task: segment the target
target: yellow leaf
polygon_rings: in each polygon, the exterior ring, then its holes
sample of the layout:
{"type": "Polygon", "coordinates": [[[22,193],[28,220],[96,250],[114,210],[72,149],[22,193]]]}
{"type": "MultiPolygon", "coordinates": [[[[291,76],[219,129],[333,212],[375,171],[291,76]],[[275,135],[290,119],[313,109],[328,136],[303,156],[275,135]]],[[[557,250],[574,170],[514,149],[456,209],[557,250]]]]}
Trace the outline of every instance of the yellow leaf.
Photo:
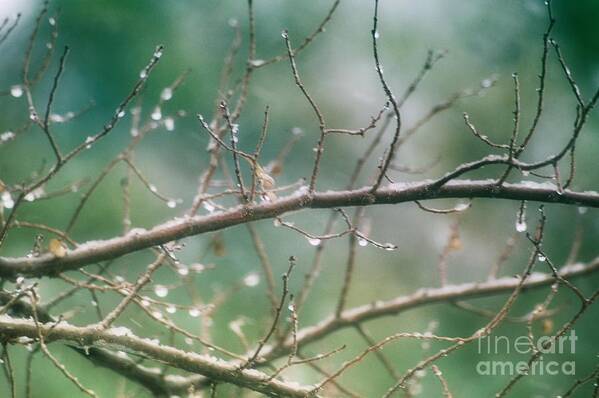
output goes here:
{"type": "Polygon", "coordinates": [[[59,258],[66,256],[67,252],[68,249],[66,245],[63,241],[59,239],[53,238],[54,239],[50,239],[48,248],[50,252],[59,258]]]}

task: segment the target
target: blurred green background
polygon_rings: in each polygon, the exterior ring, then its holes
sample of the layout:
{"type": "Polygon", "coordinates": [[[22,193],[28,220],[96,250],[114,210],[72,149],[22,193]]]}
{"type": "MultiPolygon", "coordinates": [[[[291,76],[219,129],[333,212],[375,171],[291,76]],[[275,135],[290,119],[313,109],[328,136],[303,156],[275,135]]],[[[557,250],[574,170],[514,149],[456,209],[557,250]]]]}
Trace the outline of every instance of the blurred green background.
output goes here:
{"type": "MultiPolygon", "coordinates": [[[[165,44],[165,52],[142,97],[142,119],[147,120],[164,87],[188,68],[192,70],[183,86],[162,109],[164,115],[184,110],[188,117],[178,118],[173,132],[160,128],[147,137],[136,152],[136,163],[162,194],[184,201],[175,209],[169,208],[134,179],[132,184],[133,226],[147,228],[179,215],[191,204],[199,175],[208,162],[207,136],[199,127],[194,114],[212,115],[224,58],[233,37],[232,21],[237,19],[244,36],[234,75],[241,76],[247,51],[247,7],[244,1],[57,0],[51,3],[51,14],[58,12],[58,48],[69,44],[71,51],[54,108],[55,113],[77,112],[93,101],[93,108],[71,123],[55,125],[54,133],[62,148],[71,148],[101,128],[133,85],[157,44],[165,44]]],[[[472,137],[463,124],[462,112],[467,111],[479,129],[496,141],[507,142],[511,133],[513,102],[512,72],[520,73],[524,128],[529,127],[535,109],[542,36],[547,22],[543,0],[387,1],[381,1],[380,47],[385,74],[396,93],[402,92],[419,70],[429,49],[448,51],[403,109],[404,126],[412,125],[435,104],[462,89],[479,87],[483,80],[496,75],[497,85],[480,96],[465,99],[432,121],[399,150],[400,163],[420,168],[439,157],[440,161],[423,176],[393,173],[395,181],[431,178],[463,162],[487,155],[488,149],[472,137]]],[[[327,29],[298,59],[301,76],[333,127],[352,128],[364,126],[385,100],[371,58],[372,1],[343,0],[327,29]]],[[[437,263],[456,217],[424,213],[412,204],[368,209],[373,239],[399,244],[399,252],[385,252],[370,246],[359,249],[357,267],[348,305],[357,305],[413,292],[416,287],[439,286],[437,263]]],[[[277,185],[290,184],[310,175],[318,124],[293,81],[287,61],[256,71],[251,87],[248,104],[240,120],[240,148],[252,151],[261,127],[264,106],[271,105],[271,126],[262,159],[271,161],[292,136],[291,129],[302,128],[304,135],[287,159],[277,185]]],[[[449,256],[449,282],[456,283],[483,279],[513,233],[519,203],[478,199],[461,219],[460,234],[463,248],[449,256]]],[[[553,33],[587,99],[599,85],[599,2],[555,0],[553,9],[558,22],[553,33]]],[[[203,235],[185,240],[186,248],[178,255],[185,265],[200,261],[215,268],[195,276],[192,284],[203,302],[261,268],[245,228],[239,227],[224,231],[225,257],[206,250],[213,236],[203,235]]],[[[280,32],[288,28],[292,42],[297,44],[319,24],[332,1],[272,2],[256,0],[258,58],[268,59],[285,51],[280,32]]],[[[522,158],[539,160],[562,146],[569,137],[576,104],[552,52],[549,64],[545,112],[537,135],[522,158]]],[[[545,247],[555,264],[564,263],[579,225],[584,230],[580,261],[597,256],[599,229],[597,210],[549,205],[545,247]]],[[[437,335],[467,335],[484,325],[485,319],[444,304],[422,308],[365,325],[377,339],[402,331],[425,331],[432,321],[438,322],[437,335]]],[[[237,292],[215,315],[212,336],[217,343],[241,353],[243,349],[228,323],[245,316],[249,321],[244,330],[253,341],[261,335],[270,315],[263,278],[258,286],[237,292]]],[[[72,234],[77,241],[108,238],[120,234],[123,204],[120,181],[127,174],[121,165],[105,180],[89,202],[72,234]]],[[[11,186],[23,180],[54,158],[46,139],[39,130],[31,129],[0,145],[0,179],[11,186]]],[[[455,397],[491,396],[509,380],[506,376],[483,377],[476,374],[476,362],[500,358],[478,354],[474,345],[438,362],[455,397]]],[[[23,21],[0,50],[0,92],[19,83],[26,43],[41,1],[0,0],[0,18],[23,12],[23,21]]],[[[322,273],[300,319],[300,326],[312,325],[335,309],[347,254],[347,240],[328,243],[322,273]]],[[[297,291],[312,261],[314,247],[293,231],[274,227],[271,220],[257,223],[277,275],[285,271],[290,254],[299,258],[291,289],[297,291]]],[[[127,115],[109,137],[75,160],[47,188],[47,192],[97,174],[130,140],[131,114],[127,115]]],[[[350,169],[370,138],[335,136],[328,141],[318,186],[322,189],[342,189],[347,183],[350,169]]],[[[53,351],[103,398],[125,391],[146,394],[55,343],[53,351]]],[[[577,154],[578,169],[573,190],[598,189],[599,117],[594,113],[580,138],[577,154]]],[[[585,375],[597,365],[599,310],[592,308],[578,324],[576,354],[556,356],[557,361],[576,360],[577,378],[585,375]]],[[[366,397],[380,396],[394,382],[373,355],[339,379],[344,385],[366,397]]],[[[81,196],[75,194],[33,203],[22,206],[18,219],[63,228],[81,196]]],[[[33,397],[66,397],[81,394],[54,367],[38,358],[34,363],[33,397]]],[[[557,395],[574,381],[570,376],[529,376],[516,386],[512,397],[544,397],[557,395]]],[[[353,330],[343,331],[305,349],[309,355],[327,351],[344,343],[350,347],[323,366],[331,371],[366,347],[353,330]]],[[[26,98],[1,97],[0,132],[15,131],[28,120],[26,98]]],[[[398,342],[384,349],[401,373],[441,345],[425,350],[420,343],[398,342]]],[[[129,311],[117,321],[144,336],[167,340],[169,336],[140,312],[129,311]]],[[[1,256],[21,256],[30,250],[36,232],[14,229],[0,252],[1,256]]],[[[83,325],[96,319],[89,292],[82,292],[56,310],[78,309],[72,322],[83,325]]],[[[151,258],[139,253],[118,260],[112,271],[132,281],[151,258]]],[[[312,211],[286,217],[313,233],[321,233],[328,211],[312,211]]],[[[515,253],[501,273],[508,276],[521,270],[529,251],[524,235],[517,236],[515,253]]],[[[563,288],[553,306],[565,306],[552,320],[557,327],[567,320],[576,306],[576,298],[563,288]]],[[[33,91],[38,108],[43,109],[58,59],[55,55],[46,78],[33,91]]],[[[546,289],[525,294],[513,312],[522,315],[545,297],[546,289]]],[[[429,371],[421,380],[421,396],[441,396],[438,382],[429,371]]],[[[59,281],[41,280],[42,297],[50,298],[69,287],[59,281]]],[[[526,334],[526,324],[506,323],[495,332],[513,338],[526,334]]],[[[287,375],[306,384],[318,381],[313,371],[297,367],[287,375]]],[[[22,386],[25,349],[11,347],[18,379],[22,386]]],[[[34,56],[39,61],[51,27],[44,20],[34,56]]],[[[199,319],[178,312],[173,317],[180,325],[197,331],[199,319]]],[[[189,297],[181,287],[168,294],[171,302],[189,305],[189,297]]],[[[505,298],[472,300],[478,306],[497,310],[505,298]]],[[[165,268],[154,279],[163,284],[177,283],[176,274],[165,268]]],[[[598,276],[576,280],[585,293],[597,288],[598,276]]],[[[380,147],[360,181],[366,184],[382,151],[380,147]]],[[[100,295],[100,307],[107,311],[118,299],[112,295],[100,295]]],[[[528,204],[529,231],[537,218],[536,203],[528,204]]],[[[487,169],[472,177],[496,176],[500,169],[487,169]]],[[[237,390],[222,388],[220,396],[236,396],[237,390]]],[[[431,203],[434,207],[453,206],[455,200],[431,203]]],[[[0,378],[0,395],[8,394],[5,378],[0,378]]],[[[504,355],[509,360],[526,360],[526,355],[504,355]]],[[[590,395],[588,385],[577,396],[590,395]]],[[[182,340],[175,343],[189,349],[182,340]]]]}

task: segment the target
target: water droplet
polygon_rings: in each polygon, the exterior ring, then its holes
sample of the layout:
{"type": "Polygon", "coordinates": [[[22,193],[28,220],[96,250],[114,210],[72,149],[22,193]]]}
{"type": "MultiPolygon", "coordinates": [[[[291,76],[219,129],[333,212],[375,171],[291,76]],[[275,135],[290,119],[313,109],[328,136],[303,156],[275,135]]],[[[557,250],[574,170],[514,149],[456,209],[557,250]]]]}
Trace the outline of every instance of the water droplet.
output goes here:
{"type": "Polygon", "coordinates": [[[162,319],[163,315],[161,311],[156,310],[152,312],[152,314],[155,318],[160,319],[162,319]]]}
{"type": "Polygon", "coordinates": [[[87,143],[86,147],[87,149],[91,148],[92,145],[91,144],[95,141],[95,137],[91,136],[88,136],[85,141],[86,145],[87,143]]]}
{"type": "Polygon", "coordinates": [[[156,285],[154,288],[154,292],[157,297],[163,298],[167,296],[169,292],[167,287],[163,285],[156,285]]]}
{"type": "Polygon", "coordinates": [[[522,174],[525,178],[526,177],[530,175],[530,172],[527,170],[522,170],[522,174]]]}
{"type": "Polygon", "coordinates": [[[147,78],[148,74],[147,76],[147,71],[146,69],[142,69],[144,70],[140,71],[139,77],[142,79],[143,79],[147,78]]]}
{"type": "Polygon", "coordinates": [[[493,84],[493,80],[489,79],[485,79],[481,82],[481,86],[484,88],[490,88],[493,84]]]}
{"type": "Polygon", "coordinates": [[[56,25],[56,21],[55,18],[51,17],[48,19],[48,23],[52,26],[55,26],[56,25]]]}
{"type": "Polygon", "coordinates": [[[538,256],[538,261],[543,262],[547,261],[546,260],[546,257],[544,255],[540,254],[538,256]]]}
{"type": "Polygon", "coordinates": [[[37,199],[43,197],[45,192],[43,188],[38,188],[34,190],[25,195],[24,199],[29,202],[32,202],[37,199]]]}
{"type": "Polygon", "coordinates": [[[173,131],[175,128],[175,122],[173,118],[172,117],[168,117],[164,119],[164,124],[167,131],[173,131]]]}
{"type": "Polygon", "coordinates": [[[205,270],[205,266],[203,264],[197,263],[192,265],[191,268],[194,272],[199,273],[203,272],[205,270]]]}
{"type": "Polygon", "coordinates": [[[214,212],[215,208],[215,206],[209,201],[204,201],[202,205],[205,209],[206,210],[210,213],[214,212]]]}
{"type": "Polygon", "coordinates": [[[49,119],[51,122],[58,123],[62,123],[66,121],[66,118],[61,115],[52,113],[54,114],[50,114],[49,119]]]}
{"type": "Polygon", "coordinates": [[[125,116],[125,112],[124,110],[120,110],[117,114],[117,117],[120,118],[124,117],[125,116]]]}
{"type": "Polygon", "coordinates": [[[35,110],[31,109],[30,108],[30,112],[29,117],[31,121],[36,122],[38,121],[38,116],[35,110]]]}
{"type": "Polygon", "coordinates": [[[368,245],[368,241],[366,239],[362,238],[358,238],[358,245],[362,247],[366,247],[368,245]]]}
{"type": "Polygon", "coordinates": [[[2,204],[4,208],[11,209],[14,207],[14,201],[10,193],[11,192],[5,191],[2,194],[1,198],[2,200],[2,204]]]}
{"type": "Polygon", "coordinates": [[[166,312],[170,314],[174,314],[176,311],[176,307],[171,305],[167,307],[166,308],[166,312]]]}
{"type": "Polygon", "coordinates": [[[527,225],[526,221],[522,219],[518,219],[516,222],[515,227],[517,232],[525,232],[527,229],[527,225]]]}
{"type": "Polygon", "coordinates": [[[173,95],[173,90],[169,87],[167,87],[163,89],[163,90],[160,97],[162,101],[167,101],[171,99],[173,95]]]}
{"type": "Polygon", "coordinates": [[[377,31],[374,32],[374,37],[375,39],[379,39],[380,37],[380,33],[377,31]]]}
{"type": "Polygon", "coordinates": [[[191,317],[198,317],[200,315],[200,311],[196,308],[190,308],[188,312],[191,317]]]}
{"type": "Polygon", "coordinates": [[[250,66],[255,67],[259,67],[265,64],[265,61],[261,59],[254,59],[249,62],[250,66]]]}
{"type": "Polygon", "coordinates": [[[162,115],[160,107],[157,106],[154,110],[151,115],[151,119],[155,121],[157,121],[161,119],[162,117],[162,115]]]}
{"type": "Polygon", "coordinates": [[[19,85],[13,85],[10,90],[11,95],[16,98],[18,98],[22,96],[23,94],[23,88],[19,85]]]}
{"type": "Polygon", "coordinates": [[[11,140],[15,138],[16,137],[15,133],[14,133],[10,131],[3,132],[5,133],[0,134],[0,142],[6,142],[11,140]]]}
{"type": "Polygon", "coordinates": [[[184,340],[185,343],[189,345],[193,344],[193,339],[189,337],[186,337],[184,340]]]}
{"type": "Polygon", "coordinates": [[[578,207],[578,213],[582,215],[586,214],[588,210],[586,207],[578,207]]]}
{"type": "Polygon", "coordinates": [[[459,203],[455,206],[455,210],[459,212],[467,209],[471,206],[470,205],[469,203],[459,203]]]}
{"type": "Polygon", "coordinates": [[[158,47],[154,53],[154,57],[156,58],[160,58],[163,54],[163,50],[160,46],[159,49],[158,47]]]}
{"type": "Polygon", "coordinates": [[[321,239],[315,238],[308,238],[308,241],[310,245],[315,246],[319,246],[321,243],[321,239]]]}
{"type": "Polygon", "coordinates": [[[299,127],[294,127],[291,129],[291,133],[294,135],[298,136],[303,134],[303,130],[299,127]]]}
{"type": "Polygon", "coordinates": [[[189,268],[185,266],[180,266],[177,271],[179,275],[184,276],[188,275],[189,273],[189,268]]]}
{"type": "Polygon", "coordinates": [[[155,185],[151,184],[149,186],[150,191],[154,193],[158,192],[157,191],[157,187],[155,185]]]}
{"type": "Polygon", "coordinates": [[[177,206],[177,202],[174,200],[171,200],[167,201],[167,207],[171,208],[175,208],[177,206]]]}
{"type": "Polygon", "coordinates": [[[145,307],[148,307],[150,304],[150,302],[146,299],[145,298],[141,300],[141,305],[145,307]]]}
{"type": "Polygon", "coordinates": [[[254,273],[249,273],[244,279],[244,284],[248,287],[254,287],[258,285],[260,281],[260,278],[258,274],[254,273]]]}
{"type": "Polygon", "coordinates": [[[383,248],[385,249],[383,250],[391,251],[396,250],[398,247],[395,245],[391,243],[385,243],[383,248]]]}

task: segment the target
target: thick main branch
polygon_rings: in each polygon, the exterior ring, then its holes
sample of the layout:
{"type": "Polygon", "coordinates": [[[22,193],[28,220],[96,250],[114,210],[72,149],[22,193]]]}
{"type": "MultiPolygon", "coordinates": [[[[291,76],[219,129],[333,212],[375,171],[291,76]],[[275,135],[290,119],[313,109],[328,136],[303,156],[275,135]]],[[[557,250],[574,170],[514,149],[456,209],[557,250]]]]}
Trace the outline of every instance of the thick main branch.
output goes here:
{"type": "MultiPolygon", "coordinates": [[[[59,340],[68,341],[90,345],[103,343],[127,348],[143,354],[148,357],[168,364],[176,368],[203,375],[213,380],[233,384],[251,389],[273,397],[304,397],[309,396],[312,387],[283,382],[275,379],[270,380],[269,376],[259,371],[250,369],[240,370],[238,363],[221,360],[212,356],[183,351],[173,347],[158,344],[149,339],[140,338],[121,328],[101,330],[93,326],[85,327],[78,327],[65,322],[40,324],[39,326],[46,342],[59,340]]],[[[4,339],[22,337],[37,338],[38,332],[35,322],[31,320],[20,319],[2,315],[0,319],[0,333],[4,339]]]]}
{"type": "Polygon", "coordinates": [[[49,276],[86,265],[116,258],[137,251],[186,237],[219,230],[253,221],[276,217],[288,212],[311,208],[328,208],[375,205],[380,204],[395,204],[414,201],[447,198],[486,198],[533,201],[574,205],[590,207],[599,207],[599,192],[576,192],[568,190],[559,193],[556,187],[549,183],[540,184],[531,182],[497,185],[495,180],[453,180],[440,187],[433,181],[425,181],[417,183],[393,184],[380,189],[373,193],[370,186],[354,190],[317,192],[311,195],[303,191],[275,201],[259,204],[238,206],[225,211],[203,216],[198,216],[173,220],[159,225],[149,230],[134,229],[127,235],[107,240],[84,243],[60,258],[48,253],[32,258],[23,257],[15,258],[0,257],[0,277],[14,278],[19,275],[28,276],[49,276]]]}
{"type": "MultiPolygon", "coordinates": [[[[296,334],[297,344],[302,346],[329,336],[334,332],[344,328],[353,327],[367,321],[389,316],[395,316],[402,312],[429,304],[444,303],[478,297],[485,297],[512,292],[520,282],[520,278],[510,277],[504,277],[481,282],[473,282],[434,288],[422,288],[411,294],[397,297],[387,301],[381,301],[356,307],[343,311],[338,317],[331,315],[317,324],[300,329],[296,334]]],[[[587,264],[573,264],[562,267],[559,272],[560,277],[568,280],[590,274],[599,271],[599,256],[587,264]]],[[[553,275],[545,273],[532,273],[524,283],[523,289],[531,289],[549,285],[557,281],[553,275]]],[[[282,345],[275,347],[269,346],[263,354],[262,360],[271,360],[287,354],[295,343],[290,338],[282,345]]]]}

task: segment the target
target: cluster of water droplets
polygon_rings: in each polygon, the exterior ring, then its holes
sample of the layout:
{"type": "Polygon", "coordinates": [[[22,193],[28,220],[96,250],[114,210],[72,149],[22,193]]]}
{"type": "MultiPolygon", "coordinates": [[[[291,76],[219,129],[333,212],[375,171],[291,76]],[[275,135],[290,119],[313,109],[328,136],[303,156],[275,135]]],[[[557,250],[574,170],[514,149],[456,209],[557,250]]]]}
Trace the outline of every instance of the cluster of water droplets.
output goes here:
{"type": "Polygon", "coordinates": [[[96,140],[96,137],[94,136],[88,136],[85,141],[86,147],[86,149],[90,149],[92,145],[96,140]]]}
{"type": "Polygon", "coordinates": [[[11,131],[5,131],[5,132],[0,134],[0,143],[4,143],[12,140],[16,137],[15,133],[11,131]]]}
{"type": "Polygon", "coordinates": [[[45,191],[43,187],[39,187],[26,194],[24,198],[26,201],[31,202],[35,201],[37,199],[41,198],[45,195],[45,191]]]}

